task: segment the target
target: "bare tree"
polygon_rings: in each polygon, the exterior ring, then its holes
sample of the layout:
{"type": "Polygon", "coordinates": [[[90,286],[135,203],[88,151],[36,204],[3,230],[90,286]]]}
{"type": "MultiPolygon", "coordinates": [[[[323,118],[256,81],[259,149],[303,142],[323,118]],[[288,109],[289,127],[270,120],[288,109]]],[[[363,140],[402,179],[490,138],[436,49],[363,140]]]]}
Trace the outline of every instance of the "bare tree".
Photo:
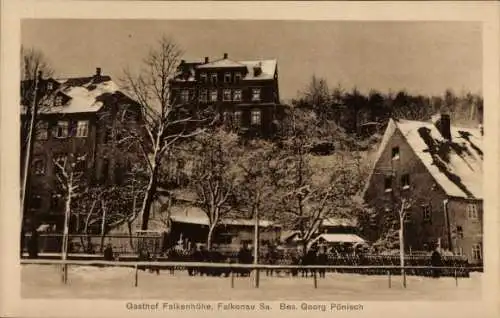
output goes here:
{"type": "Polygon", "coordinates": [[[69,229],[72,210],[74,206],[73,200],[81,196],[87,189],[82,181],[83,173],[76,170],[77,163],[80,161],[85,159],[85,156],[75,157],[72,153],[68,156],[55,158],[53,162],[57,170],[56,174],[57,184],[64,197],[65,204],[64,213],[64,224],[62,248],[62,259],[67,260],[69,237],[69,229]]]}
{"type": "Polygon", "coordinates": [[[209,231],[207,237],[207,248],[211,249],[213,235],[216,228],[223,219],[233,217],[235,212],[233,199],[238,182],[238,178],[240,174],[235,163],[238,149],[236,135],[220,131],[210,135],[199,136],[194,144],[193,156],[192,160],[196,160],[192,175],[190,177],[193,188],[198,198],[198,206],[204,211],[208,218],[209,222],[209,231]]]}
{"type": "Polygon", "coordinates": [[[33,146],[36,138],[37,130],[37,121],[39,109],[44,100],[43,78],[51,76],[53,71],[42,52],[33,48],[27,49],[21,46],[21,95],[22,113],[24,113],[24,117],[21,121],[21,165],[23,168],[21,178],[22,178],[21,201],[21,236],[24,237],[23,230],[26,212],[28,208],[30,176],[30,168],[32,161],[33,146]]]}
{"type": "Polygon", "coordinates": [[[121,141],[135,142],[141,154],[141,159],[147,166],[148,183],[145,189],[140,211],[142,217],[141,230],[147,230],[151,207],[158,185],[160,169],[163,163],[164,156],[176,143],[199,134],[200,129],[193,128],[193,124],[199,122],[194,111],[188,109],[186,105],[179,103],[176,96],[172,94],[171,81],[176,76],[182,52],[170,38],[163,37],[159,42],[157,47],[152,48],[144,60],[143,67],[136,76],[129,70],[125,70],[124,87],[140,105],[141,120],[140,128],[129,132],[121,141]]]}

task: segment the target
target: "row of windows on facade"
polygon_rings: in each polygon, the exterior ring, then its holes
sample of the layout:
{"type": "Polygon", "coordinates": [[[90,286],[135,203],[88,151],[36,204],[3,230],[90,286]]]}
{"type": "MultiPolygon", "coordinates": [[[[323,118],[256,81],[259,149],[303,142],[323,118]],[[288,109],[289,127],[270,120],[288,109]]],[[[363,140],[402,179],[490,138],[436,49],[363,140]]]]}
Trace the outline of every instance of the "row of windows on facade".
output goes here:
{"type": "MultiPolygon", "coordinates": [[[[217,102],[219,99],[219,90],[215,89],[207,90],[209,89],[201,89],[199,95],[199,102],[217,102]]],[[[242,89],[222,89],[222,101],[242,101],[242,89]]],[[[192,101],[194,90],[184,89],[180,91],[179,99],[181,103],[186,103],[192,101]]],[[[251,98],[252,101],[261,101],[261,88],[253,88],[251,98]]]]}
{"type": "MultiPolygon", "coordinates": [[[[225,72],[224,75],[223,79],[224,83],[239,82],[242,78],[243,76],[241,72],[235,72],[234,74],[230,72],[225,72]]],[[[218,74],[216,73],[212,73],[208,74],[204,72],[201,72],[199,78],[200,78],[200,82],[206,83],[208,82],[208,78],[210,78],[210,82],[214,84],[218,82],[218,74]]]]}
{"type": "MultiPolygon", "coordinates": [[[[88,136],[89,122],[85,120],[81,121],[76,121],[76,128],[71,135],[69,129],[70,123],[67,121],[58,121],[56,125],[52,128],[52,136],[59,138],[67,138],[73,135],[80,138],[84,138],[88,136]]],[[[49,137],[49,126],[48,122],[43,121],[39,123],[38,130],[39,131],[37,135],[39,140],[47,140],[49,137]]]]}
{"type": "MultiPolygon", "coordinates": [[[[33,172],[37,175],[45,175],[47,166],[47,161],[43,158],[37,158],[33,160],[33,172]]],[[[80,156],[80,157],[75,163],[74,167],[74,171],[78,172],[82,172],[86,170],[87,166],[87,160],[83,157],[85,156],[80,156]]],[[[60,165],[64,167],[66,163],[67,157],[67,156],[62,154],[60,155],[55,155],[54,157],[54,161],[58,163],[60,165]]]]}
{"type": "MultiPolygon", "coordinates": [[[[476,204],[468,204],[466,208],[467,215],[468,219],[475,220],[479,219],[478,218],[478,208],[476,204]]],[[[423,205],[422,208],[422,218],[424,222],[431,222],[432,220],[432,210],[430,205],[423,205]]],[[[406,211],[404,218],[405,222],[411,222],[412,216],[411,211],[406,211]]],[[[462,233],[461,237],[463,237],[463,232],[462,227],[458,226],[457,228],[457,232],[460,237],[460,231],[462,233]]]]}
{"type": "MultiPolygon", "coordinates": [[[[477,260],[481,260],[482,258],[482,248],[481,244],[473,244],[471,249],[472,255],[472,259],[477,260]]],[[[464,252],[462,247],[456,247],[454,250],[454,254],[460,256],[464,255],[464,252]]]]}

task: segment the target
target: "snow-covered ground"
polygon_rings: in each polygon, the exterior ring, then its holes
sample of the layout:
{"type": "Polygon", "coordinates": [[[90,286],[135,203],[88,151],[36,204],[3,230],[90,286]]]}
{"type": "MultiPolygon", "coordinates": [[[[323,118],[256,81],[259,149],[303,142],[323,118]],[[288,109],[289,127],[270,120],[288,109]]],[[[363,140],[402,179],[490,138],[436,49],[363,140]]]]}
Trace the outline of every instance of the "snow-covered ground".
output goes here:
{"type": "Polygon", "coordinates": [[[173,276],[167,271],[163,271],[159,274],[139,271],[138,280],[138,287],[134,287],[134,270],[130,268],[102,268],[77,266],[69,267],[67,285],[62,284],[60,267],[51,265],[23,265],[21,274],[22,284],[22,296],[29,298],[84,298],[117,299],[151,298],[162,299],[231,300],[366,300],[472,300],[481,298],[481,274],[473,273],[470,278],[459,278],[457,287],[454,278],[442,278],[438,279],[408,276],[406,290],[401,285],[401,276],[392,276],[392,287],[388,288],[388,276],[372,276],[331,273],[324,279],[318,278],[318,289],[314,288],[313,278],[268,277],[261,273],[260,288],[253,288],[253,278],[236,277],[232,289],[230,278],[218,277],[189,277],[185,271],[176,271],[173,276]]]}

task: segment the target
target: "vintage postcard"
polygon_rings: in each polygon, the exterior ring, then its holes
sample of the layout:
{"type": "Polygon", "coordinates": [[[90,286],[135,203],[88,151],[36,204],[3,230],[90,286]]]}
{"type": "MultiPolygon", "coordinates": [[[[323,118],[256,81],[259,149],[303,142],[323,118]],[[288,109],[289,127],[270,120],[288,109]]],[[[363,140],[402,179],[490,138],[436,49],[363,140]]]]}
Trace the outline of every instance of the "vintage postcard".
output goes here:
{"type": "Polygon", "coordinates": [[[498,5],[486,2],[367,3],[313,2],[12,1],[2,1],[1,198],[1,315],[11,317],[166,316],[270,316],[318,316],[497,317],[499,313],[498,217],[499,31],[498,5]]]}

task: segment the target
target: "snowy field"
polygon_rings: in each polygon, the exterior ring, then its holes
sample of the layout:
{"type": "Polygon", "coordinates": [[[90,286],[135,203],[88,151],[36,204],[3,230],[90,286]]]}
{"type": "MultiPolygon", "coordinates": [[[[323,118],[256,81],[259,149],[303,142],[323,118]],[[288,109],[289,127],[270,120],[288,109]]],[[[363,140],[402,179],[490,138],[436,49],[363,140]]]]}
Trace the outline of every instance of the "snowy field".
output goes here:
{"type": "Polygon", "coordinates": [[[51,265],[22,265],[21,284],[22,297],[29,298],[88,298],[111,299],[136,299],[140,298],[169,299],[230,300],[364,300],[388,301],[393,300],[475,300],[481,298],[481,274],[472,273],[470,278],[459,278],[457,287],[454,278],[441,278],[437,279],[408,276],[406,290],[401,285],[401,277],[392,276],[392,288],[388,288],[388,276],[369,276],[350,274],[329,273],[325,279],[318,278],[318,289],[314,288],[313,278],[267,277],[261,273],[260,288],[253,288],[253,278],[243,277],[235,277],[233,289],[230,278],[220,277],[189,277],[185,271],[176,271],[173,276],[167,271],[163,271],[159,274],[139,271],[138,287],[134,287],[134,270],[130,268],[102,268],[79,266],[69,266],[68,282],[65,286],[61,281],[61,271],[59,266],[51,265]]]}

